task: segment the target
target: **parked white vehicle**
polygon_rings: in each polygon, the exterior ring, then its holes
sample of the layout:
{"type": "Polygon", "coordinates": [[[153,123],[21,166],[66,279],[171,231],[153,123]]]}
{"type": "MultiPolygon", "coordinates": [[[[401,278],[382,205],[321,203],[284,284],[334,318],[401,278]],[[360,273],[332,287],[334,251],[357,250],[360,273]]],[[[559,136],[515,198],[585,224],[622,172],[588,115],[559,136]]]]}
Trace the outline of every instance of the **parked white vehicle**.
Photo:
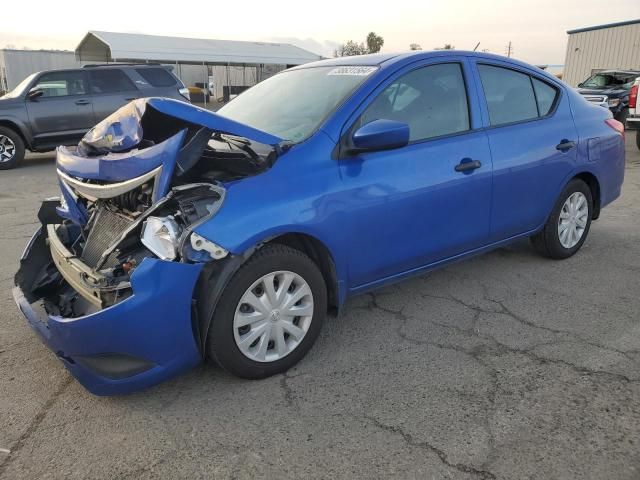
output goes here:
{"type": "Polygon", "coordinates": [[[636,145],[640,150],[640,105],[638,102],[638,95],[640,87],[640,77],[635,80],[635,81],[630,91],[629,98],[629,112],[626,121],[626,128],[632,130],[636,130],[636,145]]]}

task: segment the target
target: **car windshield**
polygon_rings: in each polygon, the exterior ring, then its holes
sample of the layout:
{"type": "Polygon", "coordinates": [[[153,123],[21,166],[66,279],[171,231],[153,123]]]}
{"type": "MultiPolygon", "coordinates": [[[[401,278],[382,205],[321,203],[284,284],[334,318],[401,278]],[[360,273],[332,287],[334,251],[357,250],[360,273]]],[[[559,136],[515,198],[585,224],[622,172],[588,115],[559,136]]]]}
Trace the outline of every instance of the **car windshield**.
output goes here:
{"type": "Polygon", "coordinates": [[[7,93],[1,97],[7,99],[20,97],[24,92],[33,79],[36,75],[35,73],[30,75],[26,78],[11,91],[7,93]]]}
{"type": "Polygon", "coordinates": [[[602,88],[609,87],[630,88],[635,79],[640,74],[634,74],[624,73],[600,73],[593,75],[581,84],[583,87],[602,88]]]}
{"type": "Polygon", "coordinates": [[[291,70],[280,73],[256,85],[237,97],[218,111],[223,116],[293,142],[300,142],[309,137],[339,104],[377,68],[369,66],[330,66],[291,70]]]}

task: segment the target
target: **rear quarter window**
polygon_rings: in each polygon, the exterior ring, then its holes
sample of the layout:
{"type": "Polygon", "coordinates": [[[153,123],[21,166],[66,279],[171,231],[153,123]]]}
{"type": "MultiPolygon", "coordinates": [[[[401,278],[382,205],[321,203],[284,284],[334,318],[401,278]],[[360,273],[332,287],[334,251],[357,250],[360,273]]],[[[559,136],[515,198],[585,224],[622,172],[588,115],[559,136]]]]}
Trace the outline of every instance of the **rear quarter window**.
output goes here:
{"type": "Polygon", "coordinates": [[[136,72],[147,82],[154,87],[168,87],[176,85],[176,79],[164,68],[159,67],[157,68],[144,68],[136,69],[136,72]]]}
{"type": "Polygon", "coordinates": [[[532,81],[534,88],[540,116],[544,116],[549,114],[555,102],[558,93],[557,89],[544,82],[532,77],[532,81]]]}

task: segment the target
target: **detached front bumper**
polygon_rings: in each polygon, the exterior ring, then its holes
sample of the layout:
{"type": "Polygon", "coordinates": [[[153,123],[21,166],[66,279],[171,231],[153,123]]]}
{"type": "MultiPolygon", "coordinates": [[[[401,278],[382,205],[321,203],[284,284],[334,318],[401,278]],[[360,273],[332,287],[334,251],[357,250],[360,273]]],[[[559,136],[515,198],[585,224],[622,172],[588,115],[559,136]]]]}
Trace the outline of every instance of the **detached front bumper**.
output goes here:
{"type": "MultiPolygon", "coordinates": [[[[195,366],[200,362],[201,356],[196,340],[195,326],[192,322],[192,299],[195,286],[202,268],[202,264],[188,264],[145,258],[131,276],[131,296],[111,306],[78,318],[64,318],[46,313],[40,300],[28,301],[30,295],[17,285],[13,291],[14,299],[31,326],[48,346],[86,389],[97,395],[112,395],[128,393],[160,382],[195,366]]],[[[21,266],[29,262],[39,262],[43,266],[52,261],[43,233],[40,229],[28,244],[21,260],[21,266]]]]}

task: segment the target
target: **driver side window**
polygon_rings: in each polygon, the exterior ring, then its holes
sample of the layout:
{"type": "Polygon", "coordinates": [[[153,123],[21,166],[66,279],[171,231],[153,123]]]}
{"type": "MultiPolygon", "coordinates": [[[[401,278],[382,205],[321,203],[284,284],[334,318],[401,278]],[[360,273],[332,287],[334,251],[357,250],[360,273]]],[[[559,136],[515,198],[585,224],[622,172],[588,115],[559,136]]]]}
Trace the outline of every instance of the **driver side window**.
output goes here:
{"type": "Polygon", "coordinates": [[[52,72],[43,74],[38,80],[37,83],[31,90],[39,89],[44,93],[40,96],[44,98],[51,97],[57,97],[77,95],[85,95],[87,91],[84,73],[80,71],[60,71],[58,72],[52,72]]]}
{"type": "Polygon", "coordinates": [[[470,127],[466,90],[461,67],[457,62],[423,67],[409,72],[392,83],[373,101],[362,115],[359,124],[363,125],[377,119],[395,120],[408,124],[410,128],[410,141],[418,141],[430,138],[467,131],[470,127]]]}

